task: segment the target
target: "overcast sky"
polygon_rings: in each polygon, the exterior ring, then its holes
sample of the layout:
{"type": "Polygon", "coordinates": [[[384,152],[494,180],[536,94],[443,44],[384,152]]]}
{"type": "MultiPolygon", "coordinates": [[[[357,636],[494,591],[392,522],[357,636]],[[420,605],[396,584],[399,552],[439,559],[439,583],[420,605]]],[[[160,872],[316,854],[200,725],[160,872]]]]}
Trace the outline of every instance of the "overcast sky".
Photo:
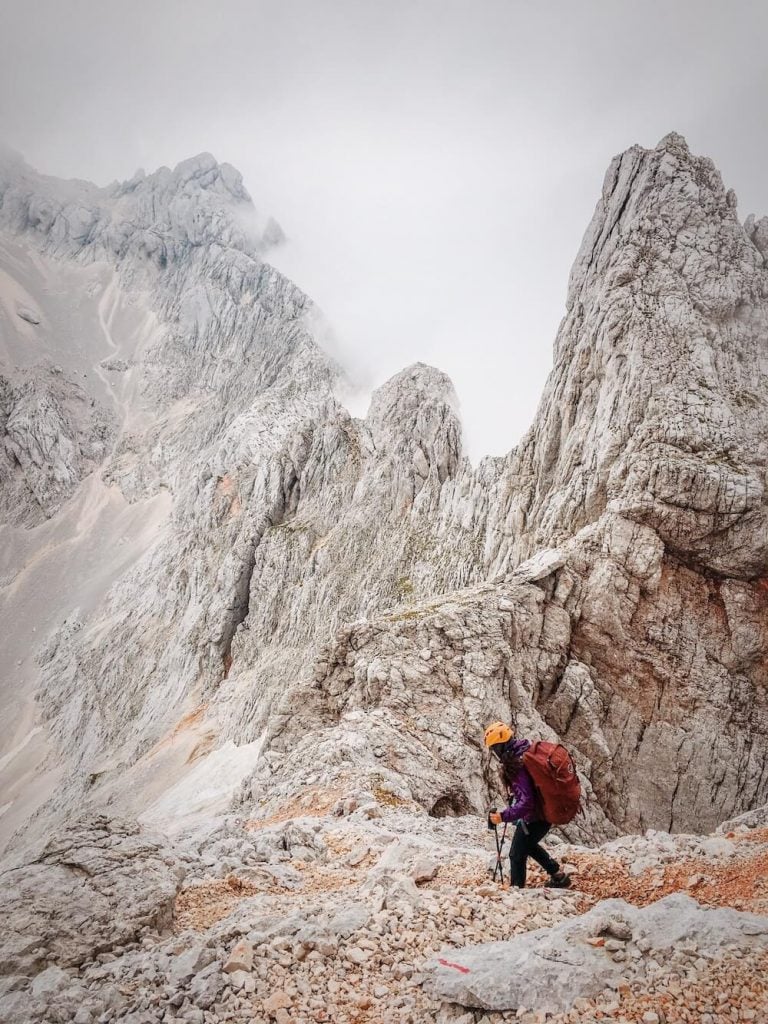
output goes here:
{"type": "Polygon", "coordinates": [[[672,128],[685,134],[693,150],[711,155],[739,197],[740,215],[768,210],[766,105],[768,4],[717,0],[554,0],[214,0],[0,0],[0,136],[46,173],[107,182],[207,151],[239,168],[258,208],[279,220],[291,241],[274,259],[323,307],[336,332],[342,362],[372,386],[416,359],[433,363],[450,373],[458,390],[472,457],[509,450],[529,425],[551,362],[552,341],[564,309],[567,276],[612,155],[637,141],[651,147],[672,128]]]}

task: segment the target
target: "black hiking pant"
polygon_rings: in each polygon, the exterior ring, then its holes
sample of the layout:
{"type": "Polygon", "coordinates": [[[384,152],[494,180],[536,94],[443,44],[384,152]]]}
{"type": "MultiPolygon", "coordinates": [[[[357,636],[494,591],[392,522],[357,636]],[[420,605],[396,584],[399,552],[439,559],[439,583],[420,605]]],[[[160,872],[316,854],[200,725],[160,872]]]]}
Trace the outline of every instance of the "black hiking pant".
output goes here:
{"type": "Polygon", "coordinates": [[[545,820],[527,823],[518,823],[512,839],[510,851],[510,868],[511,886],[524,888],[526,883],[526,870],[528,856],[532,857],[549,875],[555,875],[559,870],[559,865],[539,843],[552,827],[545,820]]]}

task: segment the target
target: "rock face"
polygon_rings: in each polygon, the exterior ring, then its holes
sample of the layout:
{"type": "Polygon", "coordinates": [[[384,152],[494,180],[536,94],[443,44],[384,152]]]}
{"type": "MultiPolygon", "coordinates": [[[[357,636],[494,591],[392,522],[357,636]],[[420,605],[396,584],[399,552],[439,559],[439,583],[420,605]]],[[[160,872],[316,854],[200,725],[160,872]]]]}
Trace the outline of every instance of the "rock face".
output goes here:
{"type": "Polygon", "coordinates": [[[165,847],[161,838],[141,832],[136,824],[100,817],[79,821],[53,836],[33,860],[0,873],[0,906],[5,924],[0,942],[0,977],[34,975],[47,966],[70,967],[137,938],[143,929],[167,927],[171,921],[173,905],[184,876],[184,866],[165,847]]]}
{"type": "Polygon", "coordinates": [[[77,382],[65,377],[60,368],[17,373],[9,378],[0,375],[0,469],[4,483],[0,497],[0,520],[30,526],[56,513],[62,502],[71,496],[82,479],[101,466],[110,452],[114,441],[113,419],[107,410],[93,403],[77,382]]]}
{"type": "Polygon", "coordinates": [[[478,743],[486,719],[514,715],[521,729],[563,738],[576,753],[591,800],[571,835],[594,839],[637,827],[706,828],[766,801],[768,618],[766,502],[768,280],[763,221],[742,224],[715,168],[671,134],[652,151],[634,147],[614,160],[573,270],[551,374],[534,425],[514,452],[473,468],[463,456],[453,387],[441,371],[416,363],[377,391],[366,419],[352,419],[334,395],[344,375],[320,349],[321,317],[306,296],[264,261],[279,233],[255,212],[236,172],[206,156],[107,188],[40,177],[12,156],[0,160],[0,221],[5,245],[0,418],[0,511],[5,518],[0,626],[10,638],[4,669],[25,709],[3,769],[13,774],[13,799],[0,820],[42,829],[77,805],[112,808],[150,820],[219,813],[236,800],[248,812],[313,786],[413,799],[437,816],[481,809],[495,789],[478,743]],[[45,737],[39,770],[56,765],[60,781],[27,807],[20,763],[45,737]],[[57,588],[49,584],[62,551],[82,554],[57,588]],[[29,625],[33,584],[52,594],[38,623],[29,625]],[[76,308],[59,297],[69,290],[82,297],[76,308]]]}
{"type": "MultiPolygon", "coordinates": [[[[483,787],[477,723],[514,711],[537,734],[550,727],[576,749],[603,810],[620,829],[713,827],[735,807],[750,807],[765,800],[767,683],[765,476],[767,274],[756,225],[740,226],[734,202],[710,161],[692,156],[680,136],[671,135],[651,151],[636,147],[614,160],[571,277],[567,312],[555,345],[555,364],[533,428],[510,456],[455,475],[443,488],[430,564],[445,566],[474,533],[475,555],[492,587],[474,587],[344,628],[315,667],[321,707],[337,715],[360,709],[378,736],[354,756],[363,761],[375,750],[427,807],[477,807],[483,787]]],[[[297,741],[295,733],[284,738],[287,750],[297,741]]]]}
{"type": "Polygon", "coordinates": [[[518,508],[522,554],[564,541],[608,510],[655,531],[668,556],[693,569],[745,580],[764,575],[766,562],[765,421],[766,270],[763,255],[737,218],[735,194],[726,191],[711,160],[692,156],[681,136],[668,135],[654,151],[634,147],[615,159],[607,172],[601,197],[570,276],[566,314],[555,345],[555,363],[533,430],[509,460],[530,488],[510,497],[504,516],[518,508]]]}

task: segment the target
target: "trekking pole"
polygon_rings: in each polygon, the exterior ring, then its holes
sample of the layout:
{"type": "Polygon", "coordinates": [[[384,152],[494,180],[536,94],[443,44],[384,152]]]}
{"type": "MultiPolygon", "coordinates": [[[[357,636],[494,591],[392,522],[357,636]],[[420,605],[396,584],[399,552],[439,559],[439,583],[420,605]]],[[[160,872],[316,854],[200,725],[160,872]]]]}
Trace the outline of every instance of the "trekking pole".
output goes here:
{"type": "Polygon", "coordinates": [[[499,879],[501,885],[504,884],[503,859],[504,844],[506,837],[508,823],[504,821],[504,826],[502,832],[501,840],[499,844],[498,855],[497,854],[498,859],[499,879]]]}
{"type": "Polygon", "coordinates": [[[499,840],[498,829],[494,823],[492,823],[490,815],[496,813],[496,809],[492,808],[489,813],[487,825],[488,829],[494,832],[497,856],[496,864],[493,871],[492,880],[495,881],[498,873],[500,884],[504,883],[503,870],[503,862],[502,858],[504,842],[506,837],[507,824],[505,821],[500,842],[499,840]]]}

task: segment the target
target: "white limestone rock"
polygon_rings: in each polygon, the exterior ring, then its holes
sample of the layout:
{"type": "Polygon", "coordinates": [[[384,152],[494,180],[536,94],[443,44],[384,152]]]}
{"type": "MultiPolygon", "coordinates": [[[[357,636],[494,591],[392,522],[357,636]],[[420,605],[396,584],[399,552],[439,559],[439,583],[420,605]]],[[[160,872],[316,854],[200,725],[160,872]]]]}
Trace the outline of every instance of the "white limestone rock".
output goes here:
{"type": "Polygon", "coordinates": [[[102,465],[112,449],[115,437],[115,419],[106,408],[92,400],[78,383],[50,367],[41,366],[24,371],[8,371],[8,376],[0,376],[0,522],[31,526],[55,514],[65,500],[71,496],[83,478],[102,465]]]}
{"type": "MultiPolygon", "coordinates": [[[[453,386],[440,371],[416,363],[382,386],[365,420],[351,418],[334,396],[343,374],[318,346],[319,318],[309,299],[263,260],[266,230],[232,169],[205,156],[106,189],[42,177],[8,155],[0,161],[0,227],[8,243],[52,276],[75,274],[93,308],[93,366],[119,381],[110,406],[117,432],[98,455],[91,419],[56,412],[45,396],[21,417],[44,442],[42,462],[59,467],[51,479],[13,434],[25,470],[0,475],[0,506],[31,525],[41,504],[76,499],[95,465],[118,515],[170,495],[161,530],[149,530],[98,601],[75,574],[51,636],[34,638],[40,671],[24,681],[62,777],[30,827],[42,830],[84,803],[134,814],[185,814],[190,785],[209,801],[196,804],[198,819],[240,805],[244,812],[347,776],[350,791],[385,792],[437,815],[479,811],[493,798],[496,783],[482,759],[478,736],[488,718],[517,716],[520,729],[572,746],[586,785],[588,814],[570,830],[574,838],[598,840],[624,829],[703,829],[765,802],[767,607],[765,346],[768,284],[760,221],[743,227],[715,168],[672,134],[653,149],[632,148],[613,161],[574,268],[550,377],[532,428],[514,451],[473,468],[464,457],[453,386]]],[[[48,339],[45,305],[35,292],[24,308],[42,308],[37,327],[13,314],[15,329],[48,339]]],[[[85,552],[91,534],[61,512],[55,522],[85,552]]],[[[11,602],[0,609],[6,633],[20,628],[11,602]]]]}
{"type": "MultiPolygon", "coordinates": [[[[33,976],[50,965],[61,968],[81,964],[88,958],[135,939],[143,929],[164,929],[170,925],[174,901],[184,876],[184,865],[159,837],[143,832],[136,824],[102,817],[79,820],[55,835],[38,852],[34,860],[0,871],[0,908],[4,923],[0,940],[0,974],[33,976]]],[[[46,973],[38,988],[47,986],[54,974],[46,973]]]]}
{"type": "Polygon", "coordinates": [[[466,1006],[501,1011],[525,1006],[528,1010],[555,1013],[571,1009],[576,999],[594,997],[623,977],[644,974],[646,961],[667,955],[682,944],[695,944],[700,955],[721,957],[732,943],[742,950],[766,945],[768,933],[768,918],[727,909],[706,909],[685,894],[675,894],[640,909],[620,900],[604,900],[584,915],[552,928],[532,931],[508,941],[446,950],[431,964],[427,984],[433,995],[466,1006]],[[608,945],[592,945],[588,939],[611,933],[618,921],[624,935],[629,933],[644,954],[632,964],[612,959],[608,945]]]}

